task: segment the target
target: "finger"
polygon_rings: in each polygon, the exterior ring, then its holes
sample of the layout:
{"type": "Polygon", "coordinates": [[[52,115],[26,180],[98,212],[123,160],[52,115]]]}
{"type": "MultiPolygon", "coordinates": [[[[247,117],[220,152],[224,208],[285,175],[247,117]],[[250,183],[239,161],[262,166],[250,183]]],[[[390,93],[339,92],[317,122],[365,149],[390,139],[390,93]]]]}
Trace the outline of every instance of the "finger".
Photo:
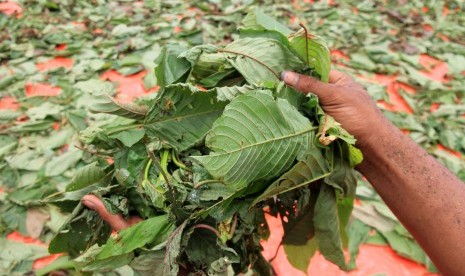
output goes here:
{"type": "Polygon", "coordinates": [[[281,74],[281,78],[286,84],[291,86],[300,91],[306,93],[310,92],[316,94],[319,98],[323,98],[329,96],[333,89],[331,84],[324,83],[309,76],[302,75],[294,72],[288,71],[283,71],[281,74]]]}
{"type": "Polygon", "coordinates": [[[107,222],[114,231],[119,231],[128,227],[129,225],[120,214],[112,214],[108,212],[103,203],[101,199],[94,195],[85,195],[81,200],[82,203],[89,208],[97,212],[103,220],[107,222]]]}

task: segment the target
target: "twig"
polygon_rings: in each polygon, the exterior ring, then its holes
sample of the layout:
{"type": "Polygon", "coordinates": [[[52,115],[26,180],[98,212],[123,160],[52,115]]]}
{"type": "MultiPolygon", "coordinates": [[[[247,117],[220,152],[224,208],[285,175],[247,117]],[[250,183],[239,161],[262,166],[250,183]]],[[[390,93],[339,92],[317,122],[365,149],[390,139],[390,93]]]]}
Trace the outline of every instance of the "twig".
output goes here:
{"type": "Polygon", "coordinates": [[[201,187],[202,185],[212,183],[219,183],[224,184],[221,181],[217,180],[203,180],[205,181],[201,181],[194,185],[194,189],[197,189],[201,187]]]}
{"type": "Polygon", "coordinates": [[[237,212],[234,216],[234,219],[230,230],[229,237],[232,238],[235,232],[237,226],[238,218],[237,212]]]}
{"type": "Polygon", "coordinates": [[[310,67],[309,56],[308,50],[309,52],[308,46],[309,48],[308,44],[309,34],[306,27],[305,27],[303,23],[300,23],[299,26],[300,26],[304,29],[305,35],[306,51],[306,56],[307,66],[310,67]]]}
{"type": "Polygon", "coordinates": [[[209,225],[205,224],[198,224],[193,226],[194,229],[206,229],[212,232],[219,238],[221,237],[221,235],[218,230],[209,225]]]}

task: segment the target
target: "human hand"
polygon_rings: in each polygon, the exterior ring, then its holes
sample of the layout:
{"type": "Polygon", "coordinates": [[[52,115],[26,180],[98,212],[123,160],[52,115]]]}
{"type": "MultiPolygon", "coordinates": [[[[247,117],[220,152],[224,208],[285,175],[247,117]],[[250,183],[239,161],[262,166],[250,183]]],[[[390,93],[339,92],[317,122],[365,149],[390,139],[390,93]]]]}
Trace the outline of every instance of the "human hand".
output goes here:
{"type": "Polygon", "coordinates": [[[94,195],[85,195],[80,201],[87,207],[97,212],[104,221],[107,222],[114,231],[119,231],[129,227],[134,224],[139,223],[142,219],[137,217],[133,217],[126,220],[119,214],[112,214],[107,211],[101,199],[94,195]]]}
{"type": "Polygon", "coordinates": [[[280,78],[288,85],[304,93],[312,93],[318,96],[319,101],[326,113],[334,117],[337,122],[357,139],[357,145],[362,146],[368,143],[372,138],[372,134],[375,133],[374,128],[380,126],[380,124],[389,124],[376,105],[364,88],[351,77],[339,71],[331,70],[328,84],[314,78],[289,71],[283,71],[280,78]]]}

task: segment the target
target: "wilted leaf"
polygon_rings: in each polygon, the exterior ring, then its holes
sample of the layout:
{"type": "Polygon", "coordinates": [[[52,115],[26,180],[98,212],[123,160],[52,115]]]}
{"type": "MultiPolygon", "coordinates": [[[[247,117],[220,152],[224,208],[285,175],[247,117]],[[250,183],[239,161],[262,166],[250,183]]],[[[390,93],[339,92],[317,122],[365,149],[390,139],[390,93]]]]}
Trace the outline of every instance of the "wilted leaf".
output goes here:
{"type": "Polygon", "coordinates": [[[104,94],[95,95],[95,102],[90,108],[90,112],[101,113],[106,113],[116,115],[127,118],[133,119],[137,119],[141,120],[144,119],[148,111],[147,107],[143,106],[139,106],[135,104],[131,103],[122,103],[108,95],[104,94]]]}
{"type": "Polygon", "coordinates": [[[313,220],[315,231],[315,237],[317,241],[319,250],[326,259],[337,265],[342,269],[347,269],[344,255],[342,249],[342,241],[340,235],[336,196],[335,190],[330,185],[322,185],[315,205],[315,215],[313,220]]]}

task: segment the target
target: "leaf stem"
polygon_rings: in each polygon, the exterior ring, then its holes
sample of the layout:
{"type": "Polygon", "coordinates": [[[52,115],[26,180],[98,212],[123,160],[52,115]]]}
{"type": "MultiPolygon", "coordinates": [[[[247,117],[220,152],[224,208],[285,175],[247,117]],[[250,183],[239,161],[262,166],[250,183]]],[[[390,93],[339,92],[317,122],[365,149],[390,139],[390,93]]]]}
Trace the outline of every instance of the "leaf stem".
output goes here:
{"type": "Polygon", "coordinates": [[[215,183],[219,183],[224,184],[224,183],[218,180],[203,180],[205,181],[201,181],[194,185],[194,189],[198,189],[199,188],[203,185],[206,184],[215,183]]]}
{"type": "Polygon", "coordinates": [[[170,181],[161,165],[159,160],[158,159],[151,150],[150,152],[149,150],[149,154],[151,158],[154,162],[154,164],[160,172],[164,178],[167,184],[170,194],[170,200],[173,201],[175,200],[175,192],[172,186],[171,185],[170,181]]]}
{"type": "Polygon", "coordinates": [[[114,129],[107,132],[106,134],[108,135],[112,135],[112,134],[127,130],[133,129],[136,128],[144,126],[141,124],[137,124],[135,125],[131,125],[119,128],[114,129]]]}
{"type": "Polygon", "coordinates": [[[305,35],[306,51],[306,56],[307,66],[310,67],[309,56],[308,41],[309,37],[307,36],[309,35],[307,29],[304,25],[303,23],[299,23],[299,27],[300,26],[304,29],[305,35]]]}
{"type": "Polygon", "coordinates": [[[266,68],[275,75],[276,78],[279,79],[279,75],[275,72],[269,67],[266,64],[259,60],[253,57],[243,53],[229,50],[219,49],[218,52],[222,52],[229,53],[233,54],[238,55],[244,56],[251,59],[260,64],[266,68]]]}
{"type": "Polygon", "coordinates": [[[233,237],[237,226],[238,218],[237,212],[234,216],[234,219],[230,230],[229,237],[231,240],[233,237]]]}
{"type": "Polygon", "coordinates": [[[177,166],[182,169],[186,170],[187,168],[187,166],[179,160],[178,156],[177,155],[174,150],[171,153],[172,160],[176,166],[177,166]]]}
{"type": "MultiPolygon", "coordinates": [[[[161,156],[161,159],[160,164],[164,173],[168,174],[167,170],[168,162],[169,153],[169,150],[164,150],[161,156]]],[[[165,174],[162,174],[162,175],[165,179],[166,182],[168,182],[168,181],[165,176],[165,174]]]]}
{"type": "Polygon", "coordinates": [[[148,178],[149,170],[153,160],[150,157],[145,168],[144,176],[144,180],[148,181],[148,178]]]}
{"type": "Polygon", "coordinates": [[[218,230],[209,225],[205,224],[198,224],[193,226],[194,229],[206,229],[212,232],[219,238],[221,237],[221,235],[218,230]]]}

